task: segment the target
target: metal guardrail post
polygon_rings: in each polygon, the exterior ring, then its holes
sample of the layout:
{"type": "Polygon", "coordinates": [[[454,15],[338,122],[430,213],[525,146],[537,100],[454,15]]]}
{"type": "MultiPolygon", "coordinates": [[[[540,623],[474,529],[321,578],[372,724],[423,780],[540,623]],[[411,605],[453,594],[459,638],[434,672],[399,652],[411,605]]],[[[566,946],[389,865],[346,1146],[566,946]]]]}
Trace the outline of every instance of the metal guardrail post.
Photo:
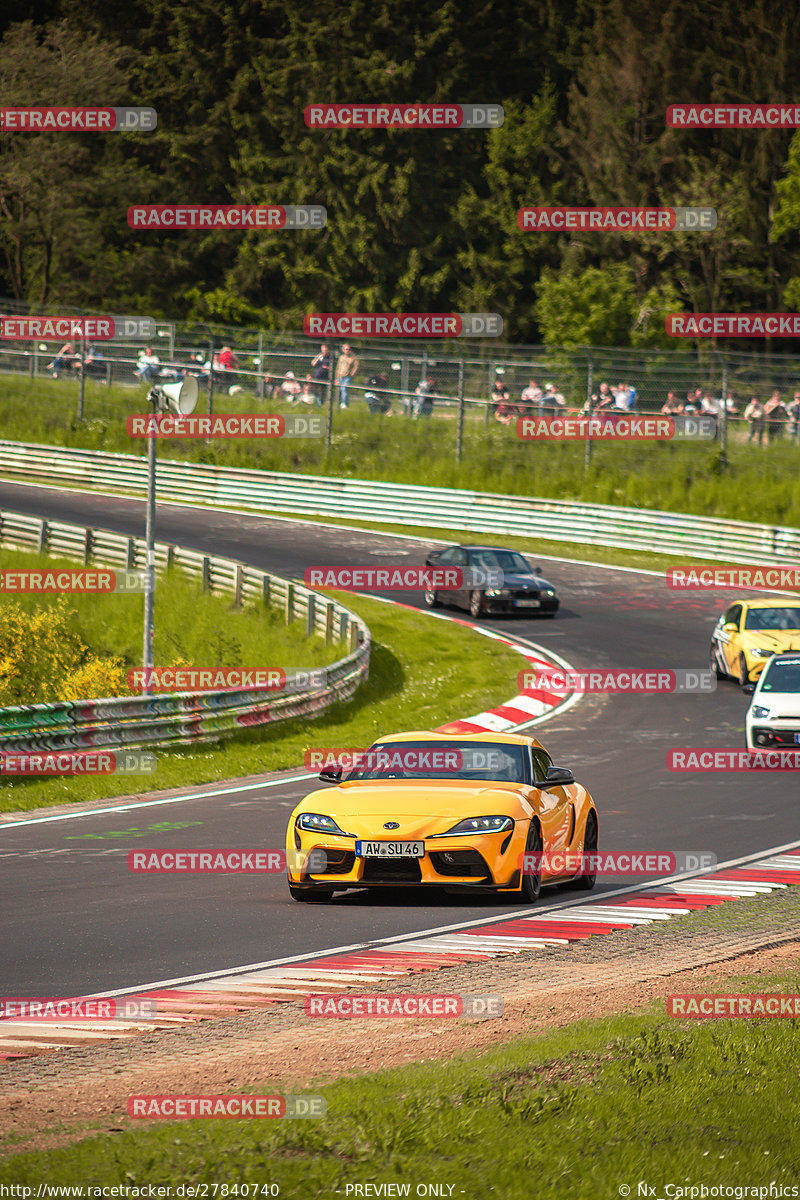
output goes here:
{"type": "Polygon", "coordinates": [[[286,625],[291,624],[294,619],[294,599],[295,593],[293,584],[289,583],[287,587],[285,605],[285,621],[286,625]]]}
{"type": "Polygon", "coordinates": [[[309,637],[313,635],[315,626],[315,595],[309,594],[308,599],[306,618],[306,636],[309,637]]]}
{"type": "Polygon", "coordinates": [[[43,553],[46,551],[48,540],[49,524],[46,519],[42,519],[40,526],[37,549],[39,553],[43,553]]]}
{"type": "Polygon", "coordinates": [[[334,621],[335,607],[333,603],[328,601],[326,606],[325,619],[325,642],[330,643],[333,639],[334,634],[333,627],[334,621]]]}
{"type": "Polygon", "coordinates": [[[234,581],[234,603],[237,608],[242,606],[244,578],[244,568],[241,564],[237,564],[235,568],[234,581]]]}
{"type": "Polygon", "coordinates": [[[203,591],[212,591],[211,560],[209,556],[203,556],[202,561],[202,568],[201,572],[202,586],[203,591]]]}

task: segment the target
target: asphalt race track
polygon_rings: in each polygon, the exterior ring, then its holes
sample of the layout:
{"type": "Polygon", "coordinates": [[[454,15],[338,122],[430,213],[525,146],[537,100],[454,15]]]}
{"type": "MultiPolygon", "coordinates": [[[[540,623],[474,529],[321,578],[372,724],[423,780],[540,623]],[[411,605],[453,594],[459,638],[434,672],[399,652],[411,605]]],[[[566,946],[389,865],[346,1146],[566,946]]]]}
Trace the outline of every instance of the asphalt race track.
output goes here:
{"type": "MultiPolygon", "coordinates": [[[[35,811],[0,825],[0,909],[3,926],[0,972],[4,992],[15,995],[82,994],[133,987],[281,959],[520,910],[492,899],[403,892],[349,893],[322,907],[290,902],[283,876],[213,875],[205,876],[133,875],[126,868],[129,849],[231,847],[282,848],[288,811],[316,781],[300,768],[273,776],[195,788],[160,801],[109,801],[108,808],[44,818],[35,811]]],[[[599,804],[602,849],[711,851],[722,862],[798,838],[797,781],[786,773],[676,775],[665,767],[669,748],[693,746],[742,746],[747,699],[734,682],[724,682],[711,694],[589,697],[535,731],[560,764],[571,766],[599,804]]],[[[556,561],[546,561],[546,572],[558,589],[563,606],[555,620],[494,618],[484,624],[553,650],[575,667],[707,668],[710,631],[729,593],[669,591],[661,577],[556,561]]],[[[423,563],[427,543],[374,533],[165,504],[158,509],[156,539],[234,557],[282,575],[300,578],[306,565],[423,563]]],[[[138,500],[73,493],[0,482],[0,507],[143,536],[144,504],[138,500]]],[[[565,889],[548,890],[538,904],[541,910],[570,895],[565,889]]],[[[621,882],[600,880],[593,896],[616,889],[621,882]]],[[[392,598],[421,606],[421,595],[394,593],[392,598]]],[[[518,689],[510,678],[508,697],[518,689]]]]}

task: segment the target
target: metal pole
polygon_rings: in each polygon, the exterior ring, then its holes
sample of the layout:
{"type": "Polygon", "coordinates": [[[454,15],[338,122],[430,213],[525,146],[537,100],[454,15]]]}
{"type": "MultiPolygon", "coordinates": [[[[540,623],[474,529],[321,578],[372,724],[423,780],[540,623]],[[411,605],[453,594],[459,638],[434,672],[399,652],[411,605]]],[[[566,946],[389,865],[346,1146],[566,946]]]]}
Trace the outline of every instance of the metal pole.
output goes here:
{"type": "Polygon", "coordinates": [[[210,361],[208,388],[208,394],[207,411],[208,415],[212,415],[213,389],[213,373],[214,351],[214,336],[209,328],[209,363],[210,361]]]}
{"type": "Polygon", "coordinates": [[[727,361],[723,352],[722,359],[722,412],[720,436],[720,464],[723,469],[727,467],[727,434],[728,430],[727,387],[727,361]]]}
{"type": "MultiPolygon", "coordinates": [[[[154,536],[155,524],[156,472],[156,439],[154,433],[148,437],[148,484],[146,512],[145,548],[146,552],[145,576],[143,649],[143,668],[145,672],[143,694],[149,695],[151,691],[150,673],[154,664],[154,612],[155,566],[154,536]]],[[[154,389],[149,395],[153,410],[152,422],[156,422],[159,407],[157,394],[154,389]]]]}
{"type": "Polygon", "coordinates": [[[464,414],[465,404],[464,397],[463,374],[463,359],[460,364],[458,390],[458,406],[457,423],[456,446],[456,461],[461,462],[462,457],[464,414]]]}
{"type": "Polygon", "coordinates": [[[337,347],[332,346],[330,354],[330,365],[328,385],[327,406],[326,450],[330,450],[332,438],[333,405],[335,372],[337,356],[337,347]]]}
{"type": "Polygon", "coordinates": [[[85,333],[82,333],[81,338],[80,372],[79,393],[78,420],[83,420],[84,412],[85,380],[85,368],[86,344],[85,333]]]}
{"type": "Polygon", "coordinates": [[[588,417],[586,435],[584,469],[588,471],[591,459],[592,451],[591,426],[592,412],[593,365],[591,358],[587,358],[587,399],[588,417]]]}
{"type": "Polygon", "coordinates": [[[263,332],[259,330],[258,339],[258,364],[257,393],[258,399],[263,403],[265,392],[265,378],[263,372],[263,332]]]}

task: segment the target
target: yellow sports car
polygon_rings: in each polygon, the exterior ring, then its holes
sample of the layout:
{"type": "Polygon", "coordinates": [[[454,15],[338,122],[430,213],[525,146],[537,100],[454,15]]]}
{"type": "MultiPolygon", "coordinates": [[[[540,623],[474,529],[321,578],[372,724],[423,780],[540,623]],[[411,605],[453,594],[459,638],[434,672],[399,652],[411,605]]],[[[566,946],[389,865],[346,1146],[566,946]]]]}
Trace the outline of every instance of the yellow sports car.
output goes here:
{"type": "Polygon", "coordinates": [[[800,650],[800,600],[772,597],[733,602],[719,619],[712,634],[710,653],[710,666],[718,678],[729,676],[736,678],[743,687],[758,678],[766,662],[775,654],[800,650]]]}
{"type": "Polygon", "coordinates": [[[511,734],[453,735],[426,731],[392,735],[376,742],[358,765],[345,773],[337,766],[321,773],[319,779],[337,786],[313,791],[292,811],[286,833],[289,894],[297,901],[329,900],[334,892],[355,888],[426,885],[442,888],[502,893],[530,904],[537,899],[542,884],[571,880],[585,889],[595,886],[594,862],[580,859],[598,848],[598,819],[594,801],[568,768],[556,767],[536,738],[511,734]]]}

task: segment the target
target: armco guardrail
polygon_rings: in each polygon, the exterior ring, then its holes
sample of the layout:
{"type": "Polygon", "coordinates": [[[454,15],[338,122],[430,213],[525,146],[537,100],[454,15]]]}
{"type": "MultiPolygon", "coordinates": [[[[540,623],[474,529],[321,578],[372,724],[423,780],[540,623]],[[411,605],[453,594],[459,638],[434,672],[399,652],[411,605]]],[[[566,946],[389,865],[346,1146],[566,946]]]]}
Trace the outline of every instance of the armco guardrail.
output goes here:
{"type": "MultiPolygon", "coordinates": [[[[282,605],[287,621],[303,620],[307,634],[318,631],[328,642],[337,638],[349,642],[349,653],[334,664],[308,672],[289,673],[281,691],[263,688],[68,701],[0,709],[0,751],[27,752],[44,749],[138,748],[213,741],[259,725],[315,715],[339,701],[350,699],[368,673],[371,639],[368,627],[356,614],[300,585],[244,564],[156,542],[156,569],[174,565],[201,579],[203,587],[212,591],[231,590],[237,603],[260,597],[269,603],[282,605]]],[[[120,569],[139,570],[145,566],[145,542],[140,539],[0,510],[0,546],[46,551],[120,569]]]]}
{"type": "MultiPolygon", "coordinates": [[[[158,460],[158,497],[225,507],[324,515],[412,526],[429,526],[669,553],[681,553],[710,560],[746,562],[776,561],[786,563],[800,561],[800,529],[682,514],[521,496],[498,495],[464,490],[271,472],[158,460]]],[[[72,486],[145,493],[147,465],[143,457],[107,454],[103,452],[0,441],[0,475],[30,479],[37,477],[72,486]]]]}

